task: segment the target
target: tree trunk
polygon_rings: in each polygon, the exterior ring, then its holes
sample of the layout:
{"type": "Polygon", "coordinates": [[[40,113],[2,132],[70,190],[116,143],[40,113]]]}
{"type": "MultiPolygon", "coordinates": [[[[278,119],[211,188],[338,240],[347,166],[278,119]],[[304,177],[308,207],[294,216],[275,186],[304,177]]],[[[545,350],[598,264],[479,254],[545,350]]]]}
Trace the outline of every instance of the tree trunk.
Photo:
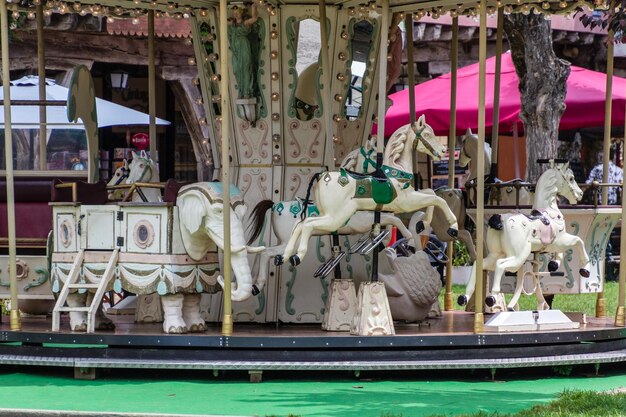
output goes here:
{"type": "Polygon", "coordinates": [[[526,177],[527,181],[535,182],[546,168],[536,163],[539,158],[556,158],[559,125],[561,117],[565,109],[566,82],[570,72],[570,65],[567,61],[557,58],[553,49],[550,22],[541,15],[511,14],[504,19],[504,29],[510,44],[512,58],[519,80],[519,87],[521,99],[521,107],[520,118],[524,126],[527,156],[526,177]]]}

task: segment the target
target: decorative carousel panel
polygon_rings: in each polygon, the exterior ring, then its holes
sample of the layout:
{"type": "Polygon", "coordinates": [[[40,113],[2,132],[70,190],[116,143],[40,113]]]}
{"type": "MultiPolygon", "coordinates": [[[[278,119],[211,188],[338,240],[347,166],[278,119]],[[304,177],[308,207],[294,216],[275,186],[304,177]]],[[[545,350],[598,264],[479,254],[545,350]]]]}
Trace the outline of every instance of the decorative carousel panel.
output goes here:
{"type": "MultiPolygon", "coordinates": [[[[30,299],[37,300],[54,300],[51,288],[50,275],[48,268],[46,256],[19,256],[16,261],[16,272],[18,296],[20,300],[26,300],[30,299]]],[[[0,298],[10,298],[10,284],[8,276],[9,266],[9,257],[0,257],[0,273],[3,278],[0,281],[0,298]]],[[[21,307],[21,311],[27,311],[21,307]]]]}
{"type": "Polygon", "coordinates": [[[336,59],[333,71],[333,120],[336,125],[336,133],[333,139],[337,166],[349,152],[363,145],[371,130],[371,121],[377,109],[375,79],[378,67],[376,58],[379,44],[378,38],[380,34],[380,16],[366,7],[343,10],[340,14],[340,35],[337,39],[337,52],[348,58],[344,60],[336,59]]]}
{"type": "Polygon", "coordinates": [[[116,205],[100,205],[96,206],[86,205],[82,205],[81,210],[79,225],[81,232],[81,249],[92,250],[112,250],[118,247],[117,242],[117,237],[120,236],[119,223],[117,219],[117,213],[120,207],[116,205]]]}
{"type": "Polygon", "coordinates": [[[125,251],[129,252],[148,253],[161,253],[168,252],[167,237],[170,232],[168,229],[168,220],[171,214],[171,207],[163,207],[164,210],[156,210],[159,212],[154,212],[140,209],[134,210],[129,207],[124,207],[125,221],[122,225],[122,228],[125,232],[125,251]]]}
{"type": "Polygon", "coordinates": [[[234,140],[231,142],[234,164],[244,165],[249,164],[270,164],[272,160],[271,138],[272,134],[272,122],[269,115],[270,100],[277,101],[280,97],[279,91],[270,91],[272,85],[270,77],[269,29],[271,20],[276,21],[276,10],[272,9],[273,17],[268,9],[258,7],[255,3],[249,6],[235,5],[229,9],[230,22],[228,29],[229,51],[230,86],[234,140]]]}
{"type": "MultiPolygon", "coordinates": [[[[241,192],[247,208],[247,212],[243,222],[246,229],[246,240],[250,239],[252,231],[258,220],[260,228],[260,234],[251,245],[270,247],[272,244],[270,240],[270,216],[265,212],[261,213],[256,207],[264,201],[272,200],[275,191],[280,189],[275,186],[274,182],[280,183],[280,178],[274,180],[274,169],[270,167],[246,168],[237,168],[237,175],[232,177],[237,179],[237,185],[241,192]],[[259,213],[258,217],[252,214],[259,213]]],[[[233,304],[233,320],[240,322],[265,322],[268,316],[273,317],[275,308],[268,305],[268,295],[271,294],[274,300],[275,285],[272,281],[270,285],[264,286],[259,294],[244,301],[233,304]]],[[[263,253],[258,254],[252,254],[248,256],[252,271],[253,280],[257,280],[261,261],[263,253]]]]}
{"type": "Polygon", "coordinates": [[[80,216],[80,206],[53,206],[54,232],[54,252],[76,252],[78,249],[80,236],[78,233],[78,224],[77,222],[80,216]]]}
{"type": "MultiPolygon", "coordinates": [[[[319,52],[323,49],[321,43],[321,28],[317,6],[284,6],[281,13],[281,23],[283,42],[282,57],[278,50],[272,52],[282,63],[282,89],[284,93],[282,113],[273,113],[272,118],[282,121],[283,133],[284,158],[287,164],[308,163],[322,163],[326,140],[323,118],[324,111],[333,111],[329,109],[324,109],[322,95],[331,93],[324,91],[321,74],[321,59],[319,52]]],[[[335,9],[327,9],[328,53],[333,58],[335,53],[334,40],[336,36],[336,24],[337,15],[335,9]]],[[[344,60],[348,56],[343,52],[344,60]]]]}

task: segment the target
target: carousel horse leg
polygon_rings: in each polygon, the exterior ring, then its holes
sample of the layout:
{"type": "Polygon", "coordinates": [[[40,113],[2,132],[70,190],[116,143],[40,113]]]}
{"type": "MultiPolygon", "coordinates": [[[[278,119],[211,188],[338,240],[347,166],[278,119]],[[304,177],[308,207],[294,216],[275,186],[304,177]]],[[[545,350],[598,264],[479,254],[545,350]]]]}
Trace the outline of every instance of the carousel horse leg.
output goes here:
{"type": "Polygon", "coordinates": [[[487,297],[486,304],[491,307],[491,306],[495,305],[496,297],[501,291],[501,279],[506,270],[513,271],[518,271],[525,262],[531,252],[531,246],[530,242],[526,242],[522,248],[515,255],[500,259],[496,263],[494,273],[491,295],[487,297]]]}
{"type": "Polygon", "coordinates": [[[330,233],[340,228],[349,218],[351,214],[343,209],[344,213],[336,213],[332,216],[325,215],[323,216],[308,218],[302,223],[299,245],[297,253],[289,258],[290,263],[293,267],[299,265],[301,261],[307,253],[309,240],[315,230],[330,233]]]}
{"type": "MultiPolygon", "coordinates": [[[[465,294],[458,296],[457,303],[462,306],[467,305],[473,294],[475,290],[475,286],[478,278],[478,274],[476,270],[476,262],[473,263],[469,281],[467,285],[465,294]]],[[[487,257],[483,259],[483,270],[491,271],[495,269],[496,262],[500,257],[505,255],[498,252],[491,252],[487,257]]],[[[482,278],[482,273],[480,275],[482,278]]]]}

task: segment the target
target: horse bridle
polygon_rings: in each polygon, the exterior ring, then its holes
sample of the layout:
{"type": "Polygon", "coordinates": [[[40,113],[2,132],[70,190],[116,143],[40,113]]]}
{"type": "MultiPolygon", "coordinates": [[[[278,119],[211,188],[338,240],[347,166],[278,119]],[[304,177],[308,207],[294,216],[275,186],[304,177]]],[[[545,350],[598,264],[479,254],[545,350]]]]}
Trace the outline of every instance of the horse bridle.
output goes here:
{"type": "Polygon", "coordinates": [[[145,165],[145,167],[143,171],[140,176],[136,182],[142,182],[146,173],[149,171],[151,172],[152,170],[151,165],[148,158],[137,158],[140,160],[144,161],[145,165]]]}
{"type": "Polygon", "coordinates": [[[122,172],[117,180],[113,185],[119,185],[121,184],[123,180],[127,179],[130,173],[130,169],[123,167],[121,168],[121,172],[122,172]]]}
{"type": "Polygon", "coordinates": [[[413,124],[411,127],[413,131],[415,134],[415,139],[413,143],[413,150],[417,149],[418,142],[421,142],[422,144],[433,156],[437,154],[437,153],[433,146],[429,144],[426,140],[422,135],[422,134],[426,128],[426,126],[425,126],[421,128],[416,128],[413,124]]]}

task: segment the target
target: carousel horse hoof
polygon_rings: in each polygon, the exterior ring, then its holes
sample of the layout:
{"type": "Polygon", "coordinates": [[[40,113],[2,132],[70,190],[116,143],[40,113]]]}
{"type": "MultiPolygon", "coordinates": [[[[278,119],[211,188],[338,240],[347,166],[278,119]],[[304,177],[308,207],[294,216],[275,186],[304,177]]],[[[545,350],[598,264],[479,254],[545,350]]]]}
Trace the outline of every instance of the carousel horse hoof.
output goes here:
{"type": "Polygon", "coordinates": [[[583,277],[588,278],[590,275],[590,271],[584,268],[581,268],[579,271],[580,275],[583,277]]]}
{"type": "Polygon", "coordinates": [[[512,307],[507,307],[507,311],[512,312],[516,310],[512,307]]]}
{"type": "Polygon", "coordinates": [[[295,267],[296,266],[298,266],[301,262],[300,258],[296,255],[292,255],[289,259],[290,264],[295,267]]]}
{"type": "Polygon", "coordinates": [[[260,291],[256,285],[253,285],[252,288],[252,294],[253,296],[257,296],[260,292],[260,291]]]}
{"type": "MultiPolygon", "coordinates": [[[[549,272],[553,272],[557,271],[557,270],[559,266],[557,262],[555,261],[550,261],[548,264],[548,270],[549,272]]],[[[582,273],[581,274],[582,276],[582,273]]]]}
{"type": "Polygon", "coordinates": [[[492,295],[485,298],[485,304],[489,307],[493,307],[496,303],[496,297],[492,295]]]}
{"type": "Polygon", "coordinates": [[[457,300],[458,305],[463,306],[467,305],[468,301],[468,297],[465,295],[460,295],[457,300]]]}
{"type": "Polygon", "coordinates": [[[457,238],[458,234],[458,230],[453,228],[449,228],[447,232],[449,236],[454,237],[452,238],[457,238]]]}
{"type": "Polygon", "coordinates": [[[418,234],[425,230],[425,226],[423,222],[423,221],[419,220],[421,221],[417,222],[416,227],[415,225],[416,233],[418,234]]]}
{"type": "Polygon", "coordinates": [[[284,263],[284,259],[282,255],[276,255],[274,258],[274,264],[275,266],[279,266],[283,264],[284,263]]]}

